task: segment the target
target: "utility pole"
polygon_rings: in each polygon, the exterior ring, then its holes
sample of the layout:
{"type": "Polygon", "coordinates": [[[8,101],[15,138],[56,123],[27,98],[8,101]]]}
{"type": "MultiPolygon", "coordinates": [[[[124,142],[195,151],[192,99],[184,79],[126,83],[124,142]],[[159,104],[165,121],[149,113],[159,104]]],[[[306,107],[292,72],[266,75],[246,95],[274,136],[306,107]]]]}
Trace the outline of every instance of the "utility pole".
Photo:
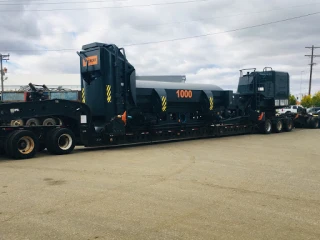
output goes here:
{"type": "Polygon", "coordinates": [[[1,101],[3,97],[4,87],[4,76],[7,70],[6,69],[5,67],[3,70],[3,61],[8,61],[10,56],[9,54],[5,55],[2,55],[0,52],[0,66],[1,82],[1,101]]]}
{"type": "Polygon", "coordinates": [[[301,71],[301,75],[300,88],[300,102],[302,98],[302,87],[301,89],[302,83],[302,73],[304,73],[304,71],[301,71]]]}
{"type": "Polygon", "coordinates": [[[314,47],[314,45],[311,46],[313,47],[304,47],[310,49],[311,49],[312,52],[311,55],[306,55],[304,56],[311,57],[310,70],[309,88],[309,95],[311,95],[311,91],[312,77],[313,65],[315,65],[317,64],[313,62],[313,59],[316,57],[320,57],[320,55],[314,55],[314,49],[319,48],[320,48],[320,47],[314,47]]]}

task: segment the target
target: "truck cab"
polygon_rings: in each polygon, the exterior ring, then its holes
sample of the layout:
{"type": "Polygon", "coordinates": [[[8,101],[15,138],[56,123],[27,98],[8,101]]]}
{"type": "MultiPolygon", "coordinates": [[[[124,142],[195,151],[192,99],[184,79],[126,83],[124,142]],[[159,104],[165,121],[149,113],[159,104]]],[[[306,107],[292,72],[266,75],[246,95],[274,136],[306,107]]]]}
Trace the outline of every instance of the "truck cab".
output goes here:
{"type": "Polygon", "coordinates": [[[250,69],[244,69],[240,70],[240,76],[238,86],[237,93],[243,100],[246,104],[251,106],[252,110],[273,111],[278,108],[281,108],[288,105],[289,93],[289,74],[286,72],[274,71],[271,67],[266,67],[261,71],[256,71],[256,68],[250,69]],[[247,70],[246,74],[243,73],[247,70]]]}

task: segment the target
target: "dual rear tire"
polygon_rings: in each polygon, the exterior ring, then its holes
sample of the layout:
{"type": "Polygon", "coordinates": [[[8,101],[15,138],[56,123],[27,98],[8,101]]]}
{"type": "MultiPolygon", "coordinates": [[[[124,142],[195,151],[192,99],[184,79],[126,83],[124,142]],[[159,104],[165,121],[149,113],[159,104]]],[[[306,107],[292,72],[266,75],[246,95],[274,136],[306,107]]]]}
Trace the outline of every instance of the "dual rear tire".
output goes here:
{"type": "Polygon", "coordinates": [[[60,155],[67,154],[73,151],[73,150],[75,146],[75,137],[72,131],[66,128],[57,128],[52,130],[47,134],[46,141],[46,147],[48,151],[49,152],[56,155],[60,155]]]}
{"type": "Polygon", "coordinates": [[[278,119],[277,119],[274,124],[274,131],[275,133],[279,133],[282,132],[283,128],[283,124],[282,120],[278,119]]]}
{"type": "Polygon", "coordinates": [[[73,151],[75,144],[75,137],[72,131],[68,129],[64,128],[57,128],[53,129],[47,134],[45,143],[39,143],[38,137],[32,132],[28,130],[18,130],[11,133],[8,136],[3,147],[7,156],[11,158],[18,159],[28,159],[34,157],[37,152],[47,148],[48,152],[57,155],[67,154],[73,151]]]}
{"type": "Polygon", "coordinates": [[[283,131],[287,131],[288,132],[292,130],[293,128],[293,123],[292,119],[280,120],[282,119],[276,119],[273,124],[270,119],[266,119],[266,121],[262,124],[261,128],[261,132],[265,134],[270,134],[272,131],[276,133],[279,133],[283,131]]]}
{"type": "Polygon", "coordinates": [[[272,131],[272,123],[270,119],[266,119],[262,125],[261,128],[261,132],[265,134],[270,134],[272,131]]]}
{"type": "Polygon", "coordinates": [[[293,120],[291,119],[287,119],[284,123],[283,127],[284,131],[288,132],[292,131],[292,130],[294,126],[293,120]]]}
{"type": "Polygon", "coordinates": [[[19,130],[13,132],[9,134],[5,143],[5,151],[8,156],[17,159],[26,159],[34,157],[37,151],[39,144],[38,138],[37,137],[33,132],[26,130],[19,130]]]}
{"type": "Polygon", "coordinates": [[[314,117],[312,119],[311,117],[308,123],[308,126],[313,129],[319,128],[319,119],[314,117]]]}

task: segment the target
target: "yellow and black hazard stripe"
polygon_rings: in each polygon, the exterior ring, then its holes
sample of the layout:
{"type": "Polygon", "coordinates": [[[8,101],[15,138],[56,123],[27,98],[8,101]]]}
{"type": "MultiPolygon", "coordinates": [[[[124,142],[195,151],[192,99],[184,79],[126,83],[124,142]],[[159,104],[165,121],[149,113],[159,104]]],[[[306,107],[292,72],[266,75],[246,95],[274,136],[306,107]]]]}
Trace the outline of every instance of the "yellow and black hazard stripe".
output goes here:
{"type": "Polygon", "coordinates": [[[86,89],[82,88],[81,93],[81,97],[82,103],[85,103],[85,90],[86,89]]]}
{"type": "Polygon", "coordinates": [[[162,111],[165,112],[167,108],[167,100],[165,96],[162,96],[162,111]]]}
{"type": "Polygon", "coordinates": [[[213,110],[214,106],[214,102],[213,97],[209,97],[209,110],[213,110]]]}
{"type": "Polygon", "coordinates": [[[108,103],[111,103],[112,99],[111,92],[111,85],[106,85],[106,98],[108,103]]]}

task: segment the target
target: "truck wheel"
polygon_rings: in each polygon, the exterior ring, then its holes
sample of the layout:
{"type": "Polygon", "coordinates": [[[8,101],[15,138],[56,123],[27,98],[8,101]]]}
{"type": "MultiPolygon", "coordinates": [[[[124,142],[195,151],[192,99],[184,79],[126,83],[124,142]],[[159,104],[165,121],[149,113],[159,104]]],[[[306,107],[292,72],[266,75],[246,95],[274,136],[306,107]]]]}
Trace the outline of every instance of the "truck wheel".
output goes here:
{"type": "Polygon", "coordinates": [[[292,119],[288,119],[286,120],[288,121],[284,122],[283,126],[284,124],[283,128],[286,132],[290,132],[293,128],[293,123],[292,119]]]}
{"type": "Polygon", "coordinates": [[[57,123],[55,119],[53,118],[48,118],[43,121],[43,126],[52,126],[57,125],[57,123]]]}
{"type": "Polygon", "coordinates": [[[57,118],[58,125],[61,126],[63,125],[63,121],[59,118],[57,118]]]}
{"type": "Polygon", "coordinates": [[[12,126],[23,126],[24,124],[23,120],[22,119],[18,119],[16,120],[12,120],[10,124],[12,126]]]}
{"type": "Polygon", "coordinates": [[[282,131],[283,125],[282,121],[280,120],[276,120],[275,124],[274,125],[274,130],[276,133],[280,133],[282,131]]]}
{"type": "Polygon", "coordinates": [[[265,134],[270,134],[272,131],[272,124],[270,119],[266,119],[263,125],[262,126],[262,132],[265,134]]]}
{"type": "Polygon", "coordinates": [[[72,131],[66,128],[57,128],[59,129],[54,129],[50,132],[48,134],[46,143],[47,149],[50,153],[58,155],[67,154],[73,151],[73,150],[75,146],[75,137],[72,131]]]}
{"type": "Polygon", "coordinates": [[[35,118],[30,118],[32,119],[28,119],[26,123],[26,126],[39,126],[40,125],[40,121],[39,120],[35,118]]]}
{"type": "Polygon", "coordinates": [[[313,128],[314,129],[319,127],[319,123],[318,119],[314,118],[312,118],[309,123],[310,128],[313,128]]]}
{"type": "Polygon", "coordinates": [[[38,140],[34,133],[30,131],[24,130],[20,130],[13,132],[11,136],[7,139],[7,154],[12,157],[16,159],[26,159],[34,157],[38,148],[38,140]]]}
{"type": "Polygon", "coordinates": [[[11,145],[11,138],[16,131],[12,131],[14,132],[9,133],[7,137],[6,138],[4,145],[4,149],[5,153],[8,157],[14,157],[12,156],[11,145]]]}

